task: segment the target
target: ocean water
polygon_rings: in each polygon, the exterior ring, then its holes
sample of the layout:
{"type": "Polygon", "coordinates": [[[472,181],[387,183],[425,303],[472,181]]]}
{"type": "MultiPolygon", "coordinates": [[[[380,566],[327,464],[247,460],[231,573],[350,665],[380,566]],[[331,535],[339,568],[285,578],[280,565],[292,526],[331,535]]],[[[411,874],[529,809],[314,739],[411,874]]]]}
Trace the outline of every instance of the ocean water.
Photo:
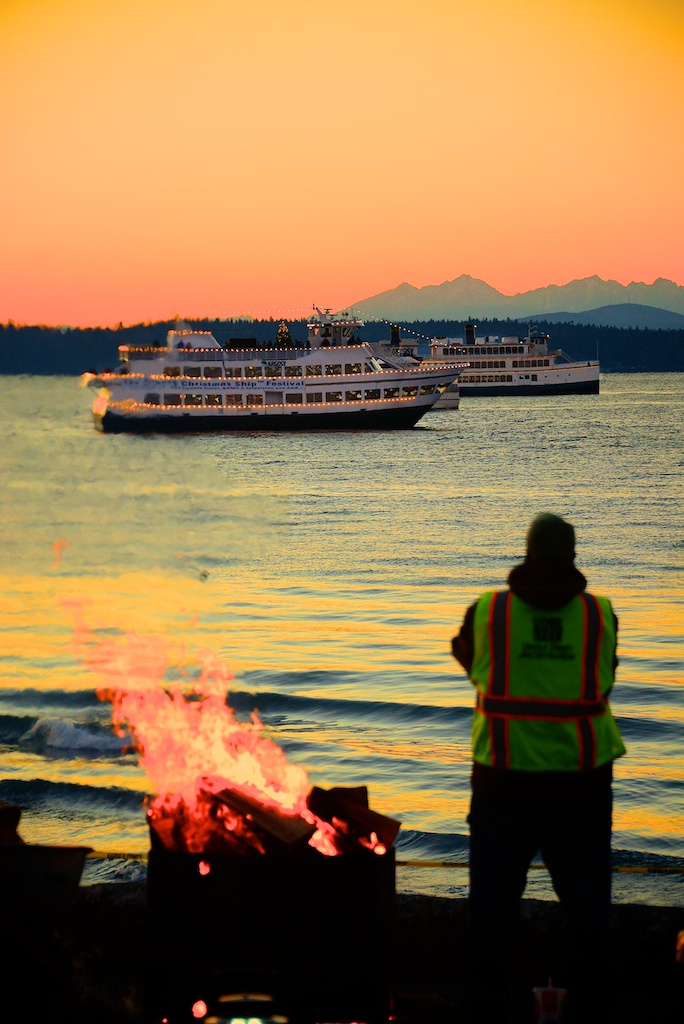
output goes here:
{"type": "MultiPolygon", "coordinates": [[[[0,377],[2,448],[0,579],[0,797],[22,805],[21,833],[28,842],[87,844],[99,854],[86,864],[85,881],[144,877],[148,838],[143,801],[151,786],[136,757],[112,731],[110,705],[95,696],[101,679],[78,647],[77,626],[112,652],[170,650],[169,670],[192,675],[208,652],[232,669],[227,699],[239,719],[257,710],[265,731],[318,786],[368,785],[372,808],[400,820],[398,886],[408,891],[461,896],[467,889],[467,824],[471,685],[450,655],[450,641],[468,604],[484,589],[502,585],[510,568],[521,559],[527,525],[538,511],[556,511],[575,523],[579,565],[594,591],[611,597],[619,619],[619,669],[612,704],[629,753],[615,765],[615,899],[684,905],[684,829],[683,554],[684,374],[604,375],[599,396],[462,399],[460,411],[432,413],[407,432],[126,437],[100,435],[92,428],[88,395],[74,378],[0,377]]],[[[546,872],[532,870],[527,895],[552,896],[546,872]]]]}

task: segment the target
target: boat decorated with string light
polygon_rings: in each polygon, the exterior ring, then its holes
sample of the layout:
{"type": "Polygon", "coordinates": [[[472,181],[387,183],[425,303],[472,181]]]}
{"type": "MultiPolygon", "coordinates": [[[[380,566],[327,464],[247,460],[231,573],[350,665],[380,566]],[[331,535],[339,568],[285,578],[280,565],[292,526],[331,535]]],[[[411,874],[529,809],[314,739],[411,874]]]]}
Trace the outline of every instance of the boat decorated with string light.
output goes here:
{"type": "Polygon", "coordinates": [[[558,395],[563,394],[599,394],[599,360],[575,361],[560,349],[549,351],[549,335],[533,335],[529,331],[526,337],[476,336],[477,325],[469,322],[465,326],[463,339],[436,337],[431,340],[429,356],[424,358],[421,365],[462,364],[465,359],[469,366],[432,407],[437,410],[458,407],[458,396],[558,395]]]}
{"type": "Polygon", "coordinates": [[[82,384],[98,391],[93,407],[94,425],[104,432],[184,432],[261,430],[288,431],[323,429],[339,430],[406,429],[414,426],[456,379],[462,368],[433,361],[428,365],[381,365],[369,345],[358,340],[356,333],[365,323],[347,313],[335,314],[317,309],[308,323],[306,343],[295,343],[285,322],[279,326],[275,340],[259,347],[254,341],[237,341],[223,347],[211,332],[197,331],[181,323],[168,333],[165,346],[119,346],[120,365],[112,372],[82,374],[82,384]]]}

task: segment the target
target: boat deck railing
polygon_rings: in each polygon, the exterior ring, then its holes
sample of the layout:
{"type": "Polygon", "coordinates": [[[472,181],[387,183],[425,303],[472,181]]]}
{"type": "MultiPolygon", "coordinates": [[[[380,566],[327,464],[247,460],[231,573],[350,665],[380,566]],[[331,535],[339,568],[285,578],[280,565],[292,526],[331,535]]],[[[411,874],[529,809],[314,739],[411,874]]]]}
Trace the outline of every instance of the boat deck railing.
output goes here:
{"type": "Polygon", "coordinates": [[[119,350],[123,361],[136,361],[166,359],[172,358],[180,362],[211,362],[224,361],[243,362],[267,358],[290,359],[299,359],[304,355],[315,353],[341,352],[351,349],[357,350],[361,347],[368,347],[358,341],[356,344],[348,346],[326,346],[313,349],[305,346],[284,348],[262,347],[245,349],[217,348],[169,349],[165,347],[154,347],[136,348],[124,345],[119,350]]]}

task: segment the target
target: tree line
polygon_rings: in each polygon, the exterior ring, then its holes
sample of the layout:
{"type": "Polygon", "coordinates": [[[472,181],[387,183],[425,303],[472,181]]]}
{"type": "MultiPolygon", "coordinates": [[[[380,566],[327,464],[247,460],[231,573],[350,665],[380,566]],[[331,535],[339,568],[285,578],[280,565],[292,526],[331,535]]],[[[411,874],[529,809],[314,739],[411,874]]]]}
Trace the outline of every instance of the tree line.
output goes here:
{"type": "MultiPolygon", "coordinates": [[[[0,374],[77,375],[87,370],[101,371],[117,366],[119,345],[164,345],[167,331],[174,326],[173,322],[160,322],[110,328],[63,328],[17,325],[11,322],[0,325],[0,374]]],[[[550,350],[561,349],[576,360],[600,359],[602,369],[608,372],[635,371],[684,371],[684,330],[620,328],[536,321],[532,328],[533,333],[548,334],[550,350]]],[[[232,341],[265,343],[275,341],[279,320],[193,320],[188,322],[194,329],[211,331],[221,344],[228,345],[232,341]]],[[[419,354],[427,354],[430,339],[434,337],[462,338],[466,321],[430,320],[399,325],[403,340],[417,344],[419,354]]],[[[482,319],[478,321],[478,336],[526,336],[528,324],[515,320],[482,319]]],[[[360,338],[369,342],[390,341],[389,322],[368,322],[360,332],[360,338]]],[[[288,321],[291,336],[296,343],[303,344],[307,337],[306,320],[288,321]]]]}

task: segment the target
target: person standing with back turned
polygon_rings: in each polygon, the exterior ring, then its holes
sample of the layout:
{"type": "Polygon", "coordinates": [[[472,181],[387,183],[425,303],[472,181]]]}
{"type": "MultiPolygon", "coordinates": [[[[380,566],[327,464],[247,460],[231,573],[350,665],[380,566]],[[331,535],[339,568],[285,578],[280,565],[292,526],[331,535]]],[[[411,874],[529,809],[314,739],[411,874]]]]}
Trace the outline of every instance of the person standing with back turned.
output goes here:
{"type": "Polygon", "coordinates": [[[605,1024],[609,1019],[612,787],[612,761],[626,752],[607,700],[615,678],[617,622],[609,599],[586,593],[586,578],[575,568],[575,528],[558,516],[542,512],[528,529],[525,561],[510,572],[507,590],[486,592],[467,611],[459,634],[452,641],[452,653],[468,674],[477,692],[472,728],[473,771],[470,816],[469,966],[468,977],[470,1013],[481,1024],[502,1024],[507,1018],[507,962],[531,860],[540,851],[566,916],[568,944],[567,1019],[575,1024],[605,1024]]]}

